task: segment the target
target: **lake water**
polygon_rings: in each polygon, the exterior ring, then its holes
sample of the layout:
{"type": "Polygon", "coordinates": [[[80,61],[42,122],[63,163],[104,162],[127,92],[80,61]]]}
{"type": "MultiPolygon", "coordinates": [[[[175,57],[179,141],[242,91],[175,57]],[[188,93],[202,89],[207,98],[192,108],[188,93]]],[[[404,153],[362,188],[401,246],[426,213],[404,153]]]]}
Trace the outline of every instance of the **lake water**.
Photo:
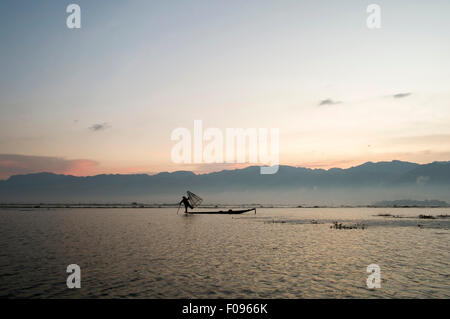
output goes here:
{"type": "Polygon", "coordinates": [[[368,208],[264,209],[236,216],[204,215],[178,216],[175,209],[0,209],[0,297],[65,298],[322,298],[450,298],[450,218],[428,219],[416,218],[421,214],[433,215],[450,214],[450,209],[374,209],[368,208]],[[68,289],[66,285],[66,266],[77,263],[81,268],[81,289],[68,289]],[[366,286],[368,264],[378,264],[381,270],[381,288],[372,290],[366,286]],[[330,229],[333,220],[345,224],[364,223],[365,229],[330,229]],[[403,216],[399,218],[373,216],[386,213],[403,216]]]}

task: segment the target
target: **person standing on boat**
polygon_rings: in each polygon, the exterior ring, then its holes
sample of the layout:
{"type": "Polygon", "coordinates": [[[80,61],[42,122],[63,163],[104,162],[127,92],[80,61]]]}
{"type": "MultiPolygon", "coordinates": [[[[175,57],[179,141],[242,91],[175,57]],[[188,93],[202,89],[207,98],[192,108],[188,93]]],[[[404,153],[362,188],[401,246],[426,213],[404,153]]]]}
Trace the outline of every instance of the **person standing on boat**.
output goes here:
{"type": "Polygon", "coordinates": [[[187,215],[188,211],[188,207],[189,208],[193,209],[193,207],[190,203],[188,199],[184,196],[183,196],[181,201],[180,201],[179,205],[184,204],[185,208],[185,212],[187,215]]]}

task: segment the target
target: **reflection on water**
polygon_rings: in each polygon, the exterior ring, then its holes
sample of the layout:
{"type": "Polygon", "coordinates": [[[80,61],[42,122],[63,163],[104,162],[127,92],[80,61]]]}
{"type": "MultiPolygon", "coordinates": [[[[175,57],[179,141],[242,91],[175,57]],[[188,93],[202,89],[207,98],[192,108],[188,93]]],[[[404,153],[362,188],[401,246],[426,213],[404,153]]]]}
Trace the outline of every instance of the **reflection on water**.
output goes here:
{"type": "Polygon", "coordinates": [[[375,209],[363,208],[281,209],[259,209],[256,215],[225,216],[205,215],[190,216],[178,215],[174,209],[60,209],[24,211],[0,209],[0,297],[51,297],[194,298],[450,298],[450,218],[418,219],[418,214],[443,215],[450,213],[448,209],[375,209]],[[366,288],[366,268],[370,263],[381,266],[382,285],[377,291],[366,288]],[[66,266],[77,263],[81,268],[81,289],[68,289],[66,285],[66,266]],[[330,229],[334,221],[347,225],[364,224],[366,229],[330,229]],[[404,218],[381,217],[376,214],[399,215],[404,218]]]}

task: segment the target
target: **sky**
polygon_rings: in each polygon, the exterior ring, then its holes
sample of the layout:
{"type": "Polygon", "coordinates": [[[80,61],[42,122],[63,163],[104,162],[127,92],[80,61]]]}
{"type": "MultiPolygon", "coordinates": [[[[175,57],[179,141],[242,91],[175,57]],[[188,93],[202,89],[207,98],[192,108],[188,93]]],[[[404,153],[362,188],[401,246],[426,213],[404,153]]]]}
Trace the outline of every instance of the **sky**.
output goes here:
{"type": "Polygon", "coordinates": [[[177,164],[171,160],[171,151],[175,144],[171,139],[172,130],[183,127],[193,130],[194,120],[202,120],[204,128],[279,128],[280,164],[315,168],[348,167],[371,161],[405,160],[420,163],[450,160],[450,9],[449,0],[422,1],[416,0],[381,1],[344,0],[296,1],[279,0],[218,1],[119,1],[3,0],[0,6],[0,179],[19,174],[43,171],[83,176],[104,173],[151,173],[189,169],[199,173],[246,165],[220,164],[177,164]],[[366,7],[373,2],[381,7],[381,29],[368,29],[366,7]],[[68,29],[66,8],[72,2],[81,7],[81,29],[68,29]]]}

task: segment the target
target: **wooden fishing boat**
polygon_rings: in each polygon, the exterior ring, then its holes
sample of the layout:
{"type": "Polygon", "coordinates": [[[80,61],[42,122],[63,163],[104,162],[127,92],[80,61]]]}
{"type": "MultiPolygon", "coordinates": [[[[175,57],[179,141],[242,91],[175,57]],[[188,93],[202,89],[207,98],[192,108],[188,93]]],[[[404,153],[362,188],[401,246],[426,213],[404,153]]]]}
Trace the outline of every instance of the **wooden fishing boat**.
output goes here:
{"type": "Polygon", "coordinates": [[[256,208],[250,208],[252,209],[248,209],[234,210],[230,209],[225,211],[222,210],[218,211],[189,211],[188,214],[222,214],[229,215],[240,214],[252,211],[254,211],[256,215],[256,208]]]}
{"type": "MultiPolygon", "coordinates": [[[[230,210],[210,211],[189,211],[185,214],[216,214],[229,215],[242,214],[247,212],[254,211],[256,215],[256,208],[250,208],[248,209],[242,209],[236,210],[228,209],[230,210]]],[[[189,191],[187,191],[188,198],[187,196],[187,198],[183,196],[183,200],[180,202],[178,207],[177,214],[183,202],[187,200],[188,204],[185,203],[186,210],[188,206],[192,209],[199,206],[202,203],[203,199],[197,195],[189,191]]]]}

